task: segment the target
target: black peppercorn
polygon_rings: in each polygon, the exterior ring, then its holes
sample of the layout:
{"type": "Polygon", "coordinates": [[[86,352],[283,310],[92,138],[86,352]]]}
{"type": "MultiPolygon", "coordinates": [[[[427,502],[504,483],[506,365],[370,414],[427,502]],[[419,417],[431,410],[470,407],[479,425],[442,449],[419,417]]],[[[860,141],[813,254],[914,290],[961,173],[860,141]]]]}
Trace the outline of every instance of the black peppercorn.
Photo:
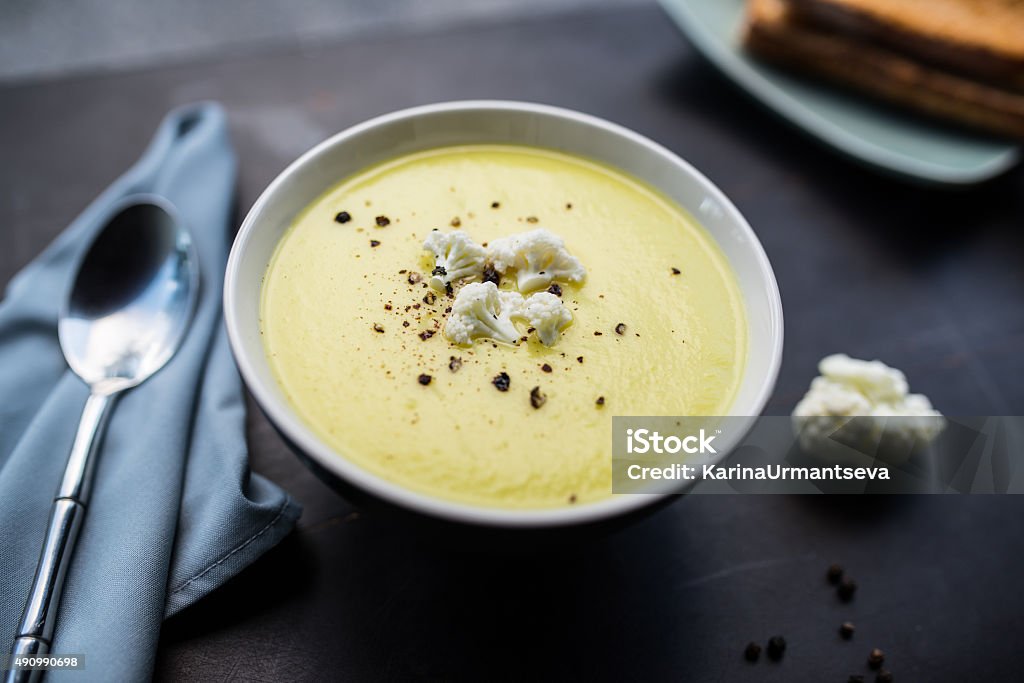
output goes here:
{"type": "Polygon", "coordinates": [[[877,674],[876,679],[876,683],[892,683],[894,679],[893,675],[890,671],[886,670],[882,670],[877,674]]]}
{"type": "Polygon", "coordinates": [[[563,293],[562,288],[556,283],[552,283],[549,287],[547,291],[557,296],[561,297],[563,293]]]}
{"type": "Polygon", "coordinates": [[[754,662],[758,660],[762,649],[761,646],[754,642],[750,642],[746,647],[744,651],[744,656],[747,661],[754,662]]]}
{"type": "Polygon", "coordinates": [[[848,640],[852,638],[854,634],[855,630],[855,625],[851,622],[845,622],[841,624],[841,625],[839,630],[840,634],[844,639],[848,640]]]}
{"type": "Polygon", "coordinates": [[[621,336],[625,334],[626,329],[626,325],[623,323],[619,323],[614,327],[616,334],[621,336]]]}
{"type": "Polygon", "coordinates": [[[418,381],[421,385],[426,386],[430,384],[432,380],[432,376],[428,374],[420,374],[418,377],[418,381]]]}
{"type": "Polygon", "coordinates": [[[336,215],[334,220],[339,223],[342,224],[349,222],[351,218],[350,214],[346,211],[341,211],[336,215]]]}
{"type": "Polygon", "coordinates": [[[510,376],[505,372],[501,372],[492,379],[492,384],[500,391],[507,392],[510,386],[510,376]]]}
{"type": "Polygon", "coordinates": [[[868,660],[868,664],[872,669],[876,669],[880,668],[885,659],[883,651],[877,648],[873,648],[869,654],[868,660]]]}
{"type": "Polygon", "coordinates": [[[837,589],[837,593],[841,600],[847,602],[852,599],[857,588],[856,582],[852,579],[847,577],[842,580],[837,589]]]}
{"type": "Polygon", "coordinates": [[[833,584],[838,584],[843,577],[844,569],[838,564],[833,564],[828,567],[826,576],[828,581],[833,584]]]}
{"type": "Polygon", "coordinates": [[[390,219],[382,215],[375,218],[376,225],[379,227],[385,227],[390,224],[390,219]]]}
{"type": "Polygon", "coordinates": [[[768,642],[767,653],[770,659],[777,661],[781,659],[786,649],[786,641],[784,637],[780,636],[773,636],[768,642]]]}
{"type": "Polygon", "coordinates": [[[538,409],[545,404],[547,399],[546,395],[541,392],[539,386],[535,386],[530,393],[530,401],[531,405],[534,409],[538,409]]]}

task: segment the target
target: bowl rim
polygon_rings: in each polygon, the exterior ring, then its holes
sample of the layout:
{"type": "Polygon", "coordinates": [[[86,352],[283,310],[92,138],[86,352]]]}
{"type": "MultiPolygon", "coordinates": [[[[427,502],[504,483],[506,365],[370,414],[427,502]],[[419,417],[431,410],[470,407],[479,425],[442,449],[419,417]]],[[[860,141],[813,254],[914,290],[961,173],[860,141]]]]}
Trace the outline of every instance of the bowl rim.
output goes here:
{"type": "MultiPolygon", "coordinates": [[[[503,100],[460,100],[422,105],[379,115],[338,132],[306,151],[275,177],[250,208],[235,237],[226,266],[223,295],[224,315],[230,346],[244,382],[267,418],[293,445],[335,477],[394,506],[450,522],[515,529],[564,527],[594,523],[631,513],[680,493],[614,495],[600,501],[556,508],[524,509],[489,507],[448,500],[412,490],[373,473],[339,453],[319,438],[291,407],[260,379],[242,341],[244,333],[238,318],[241,263],[264,210],[288,179],[318,156],[374,128],[427,115],[451,112],[526,113],[558,118],[607,132],[660,156],[699,183],[704,191],[716,200],[732,224],[742,232],[769,287],[769,326],[774,332],[767,371],[762,378],[752,404],[751,419],[761,413],[774,388],[781,367],[784,329],[781,296],[773,269],[757,235],[737,208],[716,185],[684,159],[660,144],[619,124],[574,110],[538,103],[503,100]]],[[[754,423],[749,419],[742,433],[736,434],[737,442],[754,423]]]]}

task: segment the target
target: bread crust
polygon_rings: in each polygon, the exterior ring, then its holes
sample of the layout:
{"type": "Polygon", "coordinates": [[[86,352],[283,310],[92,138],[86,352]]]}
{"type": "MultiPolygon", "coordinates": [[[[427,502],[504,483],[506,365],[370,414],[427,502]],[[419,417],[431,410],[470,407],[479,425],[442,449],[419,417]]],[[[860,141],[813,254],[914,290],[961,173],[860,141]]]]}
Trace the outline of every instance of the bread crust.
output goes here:
{"type": "Polygon", "coordinates": [[[772,62],[817,74],[896,103],[903,104],[948,120],[956,121],[1003,135],[1024,139],[1024,95],[984,83],[916,61],[880,45],[868,43],[833,32],[827,32],[799,21],[791,11],[791,0],[750,0],[744,35],[745,46],[759,56],[772,62]]]}
{"type": "Polygon", "coordinates": [[[903,53],[959,73],[967,74],[994,84],[1024,90],[1024,0],[788,0],[795,19],[879,43],[897,52],[903,53]]]}

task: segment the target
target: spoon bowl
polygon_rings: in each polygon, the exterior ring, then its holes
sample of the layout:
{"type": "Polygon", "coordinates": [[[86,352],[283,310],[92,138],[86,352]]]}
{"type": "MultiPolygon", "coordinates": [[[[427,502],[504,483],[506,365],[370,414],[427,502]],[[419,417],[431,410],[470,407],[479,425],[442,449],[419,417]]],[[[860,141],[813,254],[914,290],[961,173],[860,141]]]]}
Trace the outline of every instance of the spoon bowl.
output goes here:
{"type": "Polygon", "coordinates": [[[60,316],[58,328],[61,347],[71,368],[95,390],[111,393],[135,386],[161,368],[177,349],[186,332],[195,304],[198,287],[198,270],[190,235],[183,229],[171,206],[160,198],[151,196],[133,196],[124,201],[93,243],[82,261],[60,316]]]}

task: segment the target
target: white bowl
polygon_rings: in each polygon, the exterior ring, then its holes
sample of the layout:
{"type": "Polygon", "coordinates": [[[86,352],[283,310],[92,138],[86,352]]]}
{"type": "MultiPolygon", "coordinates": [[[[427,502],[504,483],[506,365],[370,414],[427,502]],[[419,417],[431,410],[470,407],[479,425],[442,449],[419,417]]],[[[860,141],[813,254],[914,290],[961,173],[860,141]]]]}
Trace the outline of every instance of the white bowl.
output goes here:
{"type": "MultiPolygon", "coordinates": [[[[244,381],[270,421],[312,469],[346,495],[450,522],[506,528],[550,528],[603,523],[631,515],[664,499],[662,495],[620,495],[589,504],[542,510],[496,509],[449,501],[412,491],[366,471],[322,441],[289,404],[270,370],[259,331],[259,311],[262,280],[276,246],[296,215],[338,181],[378,162],[426,149],[448,145],[482,143],[514,143],[551,148],[601,161],[651,184],[694,215],[722,249],[736,273],[746,306],[749,329],[748,354],[744,376],[730,415],[759,416],[773,388],[781,362],[783,325],[780,295],[771,266],[753,230],[732,203],[708,179],[669,150],[628,129],[585,114],[544,105],[501,101],[464,101],[422,106],[381,116],[342,131],[301,156],[272,182],[252,207],[236,237],[227,266],[223,305],[230,342],[244,381]]],[[[732,444],[743,435],[734,431],[732,444]]],[[[720,459],[729,452],[720,448],[720,459]]]]}

